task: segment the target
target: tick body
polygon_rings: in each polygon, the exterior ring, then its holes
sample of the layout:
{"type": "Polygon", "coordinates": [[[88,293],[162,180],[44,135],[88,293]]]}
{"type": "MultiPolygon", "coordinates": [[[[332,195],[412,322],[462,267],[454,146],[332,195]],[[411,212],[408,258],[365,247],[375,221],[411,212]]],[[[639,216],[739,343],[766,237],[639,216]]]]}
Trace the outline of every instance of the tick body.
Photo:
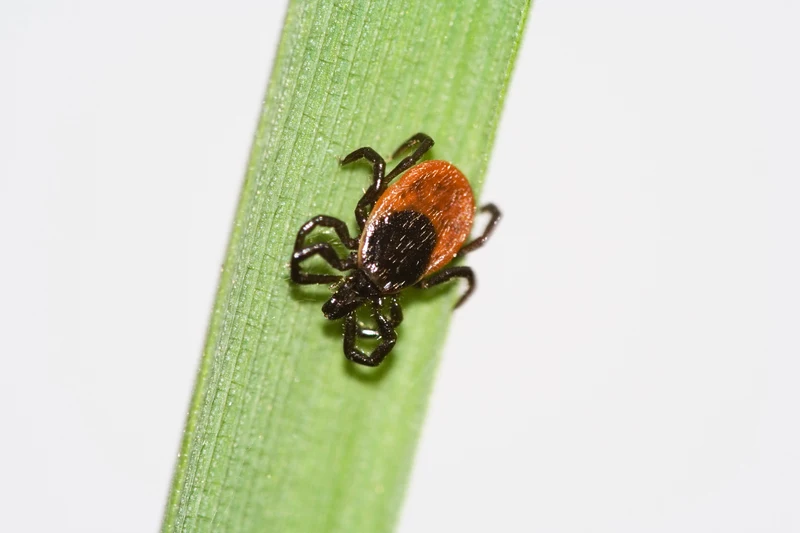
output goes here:
{"type": "Polygon", "coordinates": [[[472,270],[466,266],[446,267],[454,258],[478,248],[487,240],[500,218],[500,211],[491,203],[480,209],[492,215],[481,236],[466,244],[475,213],[474,194],[465,176],[451,163],[435,160],[417,163],[434,143],[430,136],[420,133],[411,137],[394,152],[393,159],[407,149],[414,148],[413,153],[400,161],[389,174],[385,175],[385,161],[369,147],[357,149],[340,161],[344,165],[365,158],[373,167],[373,182],[356,206],[355,213],[360,232],[360,238],[351,238],[345,222],[321,214],[303,225],[298,233],[291,263],[291,279],[298,284],[334,284],[334,294],[322,307],[325,317],[332,320],[345,319],[344,354],[351,361],[369,366],[379,365],[397,342],[395,329],[402,320],[402,312],[396,295],[408,287],[427,288],[455,278],[464,278],[468,285],[457,306],[462,304],[474,289],[475,282],[472,270]],[[329,243],[320,243],[305,247],[305,237],[317,226],[333,228],[350,254],[342,259],[329,243]],[[336,270],[351,272],[346,276],[303,272],[299,266],[304,260],[317,254],[336,270]],[[370,305],[377,328],[367,328],[356,319],[356,310],[363,305],[370,305]],[[369,355],[356,346],[356,337],[378,338],[378,345],[369,355]],[[403,174],[394,184],[388,185],[393,179],[403,174]]]}
{"type": "Polygon", "coordinates": [[[468,181],[456,167],[444,161],[426,161],[411,168],[380,196],[366,222],[360,243],[358,265],[383,292],[394,293],[441,269],[455,257],[471,230],[474,211],[474,197],[468,181]]]}

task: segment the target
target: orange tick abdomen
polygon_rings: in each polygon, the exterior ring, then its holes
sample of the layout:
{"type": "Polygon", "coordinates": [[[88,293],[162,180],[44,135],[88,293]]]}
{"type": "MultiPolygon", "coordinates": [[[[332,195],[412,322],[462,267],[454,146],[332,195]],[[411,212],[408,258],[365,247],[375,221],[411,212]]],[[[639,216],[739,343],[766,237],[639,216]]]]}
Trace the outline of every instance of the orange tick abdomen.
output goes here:
{"type": "Polygon", "coordinates": [[[397,291],[442,268],[454,258],[469,235],[475,211],[473,194],[467,178],[453,165],[445,161],[433,160],[418,164],[407,171],[380,196],[367,219],[359,248],[359,266],[365,269],[376,284],[388,292],[397,291]]]}

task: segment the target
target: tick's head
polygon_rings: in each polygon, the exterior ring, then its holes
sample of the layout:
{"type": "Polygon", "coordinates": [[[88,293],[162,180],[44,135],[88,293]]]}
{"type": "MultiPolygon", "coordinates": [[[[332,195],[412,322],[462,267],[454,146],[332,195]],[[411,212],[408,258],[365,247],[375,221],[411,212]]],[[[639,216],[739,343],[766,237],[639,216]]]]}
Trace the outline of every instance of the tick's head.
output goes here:
{"type": "Polygon", "coordinates": [[[343,318],[353,312],[365,302],[368,298],[378,296],[379,294],[377,288],[361,270],[356,270],[354,273],[343,280],[329,300],[322,306],[322,310],[325,317],[330,320],[335,320],[343,318]]]}

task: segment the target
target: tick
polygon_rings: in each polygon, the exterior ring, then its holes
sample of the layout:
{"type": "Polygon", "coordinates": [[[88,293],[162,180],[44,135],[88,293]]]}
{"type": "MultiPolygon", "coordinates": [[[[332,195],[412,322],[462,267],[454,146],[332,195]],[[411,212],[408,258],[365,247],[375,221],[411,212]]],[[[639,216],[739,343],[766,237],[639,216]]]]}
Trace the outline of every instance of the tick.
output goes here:
{"type": "Polygon", "coordinates": [[[351,237],[346,223],[334,217],[319,215],[306,222],[298,232],[291,261],[291,279],[297,284],[333,284],[334,293],[322,307],[323,315],[330,320],[344,319],[344,354],[350,361],[369,366],[378,366],[395,345],[397,338],[395,330],[404,317],[396,295],[408,287],[428,288],[459,277],[467,281],[467,289],[457,302],[456,307],[464,303],[476,287],[473,269],[466,266],[447,266],[451,261],[482,246],[490,236],[502,215],[494,204],[486,204],[479,211],[489,213],[491,218],[480,236],[465,244],[471,229],[475,212],[474,194],[465,176],[451,163],[439,160],[418,161],[434,144],[433,138],[419,132],[407,140],[392,154],[392,160],[408,149],[414,148],[413,153],[403,159],[387,174],[385,160],[371,147],[358,148],[340,161],[345,165],[364,159],[372,165],[373,181],[355,207],[355,217],[361,235],[357,238],[351,237]],[[305,244],[306,237],[317,227],[333,228],[349,254],[342,259],[330,243],[305,244]],[[319,256],[337,271],[347,272],[346,276],[301,271],[301,263],[312,256],[319,256]],[[363,326],[355,313],[362,305],[369,305],[378,330],[363,326]],[[356,347],[356,337],[378,339],[379,343],[370,354],[356,347]],[[397,176],[401,176],[394,184],[388,185],[397,176]]]}

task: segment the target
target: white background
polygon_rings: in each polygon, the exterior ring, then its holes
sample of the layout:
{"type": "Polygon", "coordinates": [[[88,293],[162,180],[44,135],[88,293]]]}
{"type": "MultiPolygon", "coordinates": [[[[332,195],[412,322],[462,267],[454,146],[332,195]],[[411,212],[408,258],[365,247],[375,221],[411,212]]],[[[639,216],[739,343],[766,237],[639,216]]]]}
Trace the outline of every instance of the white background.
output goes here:
{"type": "MultiPolygon", "coordinates": [[[[456,314],[404,509],[399,531],[606,532],[800,532],[800,255],[798,249],[800,186],[800,5],[791,1],[539,0],[532,12],[483,195],[506,212],[492,243],[471,259],[482,284],[472,302],[456,314]]],[[[249,146],[283,16],[283,2],[245,1],[218,3],[181,0],[116,3],[88,0],[80,2],[4,2],[0,8],[0,421],[0,531],[141,532],[158,528],[249,146]]]]}

